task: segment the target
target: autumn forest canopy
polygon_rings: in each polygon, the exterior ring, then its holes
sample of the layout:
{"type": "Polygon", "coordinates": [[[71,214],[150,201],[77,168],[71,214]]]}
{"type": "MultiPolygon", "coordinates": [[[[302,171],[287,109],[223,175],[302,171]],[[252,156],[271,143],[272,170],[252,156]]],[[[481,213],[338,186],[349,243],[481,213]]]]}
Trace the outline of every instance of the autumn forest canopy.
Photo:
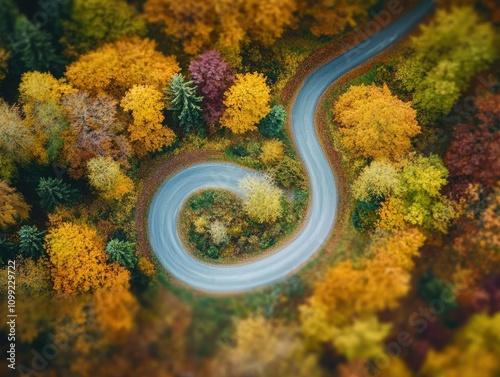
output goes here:
{"type": "MultiPolygon", "coordinates": [[[[393,21],[411,12],[417,2],[389,0],[47,0],[39,2],[0,0],[0,294],[4,303],[14,294],[18,321],[15,337],[16,360],[14,371],[3,363],[0,374],[48,376],[212,376],[229,377],[414,376],[418,377],[497,376],[500,372],[500,77],[500,8],[495,0],[437,0],[435,9],[403,39],[331,84],[316,108],[316,133],[337,181],[338,211],[330,237],[308,263],[283,280],[266,287],[237,295],[210,295],[180,284],[157,258],[148,240],[148,210],[157,188],[174,173],[201,162],[227,162],[253,170],[237,182],[237,192],[209,187],[188,195],[178,213],[177,231],[186,253],[205,264],[225,266],[264,258],[288,244],[301,232],[311,206],[313,188],[293,135],[291,114],[294,98],[308,74],[367,37],[366,22],[393,21]],[[15,263],[15,294],[7,281],[11,263],[15,263]],[[57,348],[57,357],[50,358],[42,353],[48,343],[57,348]],[[47,361],[42,368],[33,358],[33,349],[47,361]]],[[[7,322],[0,325],[2,343],[9,333],[7,322]]]]}

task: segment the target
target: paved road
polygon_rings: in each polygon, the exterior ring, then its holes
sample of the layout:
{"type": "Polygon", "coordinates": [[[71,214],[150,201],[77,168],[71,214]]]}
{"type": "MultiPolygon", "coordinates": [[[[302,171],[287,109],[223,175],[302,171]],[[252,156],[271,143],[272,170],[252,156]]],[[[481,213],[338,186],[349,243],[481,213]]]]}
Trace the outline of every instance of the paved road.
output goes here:
{"type": "Polygon", "coordinates": [[[387,48],[416,25],[433,7],[432,2],[426,0],[400,19],[356,47],[326,64],[307,77],[296,99],[292,112],[292,128],[298,151],[307,169],[311,186],[311,204],[309,213],[302,230],[294,240],[277,252],[251,262],[234,266],[216,266],[203,263],[191,257],[182,246],[177,229],[177,219],[184,200],[195,191],[205,188],[219,188],[232,190],[238,193],[238,181],[251,171],[231,164],[221,163],[203,163],[186,168],[170,178],[162,184],[152,200],[148,217],[148,230],[150,243],[159,260],[167,270],[179,280],[192,287],[202,291],[216,293],[233,293],[247,291],[277,282],[298,269],[317,252],[328,237],[334,223],[338,199],[334,176],[326,157],[321,148],[314,129],[314,113],[320,97],[331,83],[350,70],[387,48]]]}

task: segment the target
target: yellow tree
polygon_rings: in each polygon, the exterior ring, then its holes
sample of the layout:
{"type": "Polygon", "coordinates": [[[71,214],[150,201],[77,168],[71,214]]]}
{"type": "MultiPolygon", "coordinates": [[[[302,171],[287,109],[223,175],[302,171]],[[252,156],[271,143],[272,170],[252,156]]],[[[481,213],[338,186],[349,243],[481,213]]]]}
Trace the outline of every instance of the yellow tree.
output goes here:
{"type": "Polygon", "coordinates": [[[164,118],[162,111],[165,106],[163,99],[163,94],[158,90],[152,87],[143,85],[136,85],[128,91],[121,101],[121,105],[124,110],[132,112],[133,121],[129,125],[128,129],[129,133],[129,139],[133,146],[137,154],[142,155],[149,152],[161,150],[163,147],[171,145],[175,139],[175,135],[172,130],[162,125],[164,118]]]}
{"type": "Polygon", "coordinates": [[[259,223],[275,222],[282,215],[283,209],[281,203],[283,192],[276,186],[268,176],[261,176],[249,175],[239,181],[239,187],[245,196],[244,207],[245,211],[250,218],[259,223]]]}
{"type": "Polygon", "coordinates": [[[284,150],[283,143],[275,138],[271,140],[265,141],[261,149],[261,153],[260,158],[264,164],[268,165],[269,164],[275,163],[283,159],[284,154],[284,150]]]}
{"type": "Polygon", "coordinates": [[[341,96],[334,107],[335,122],[338,122],[342,143],[356,158],[366,158],[398,161],[411,147],[411,138],[420,132],[420,128],[416,120],[416,111],[411,107],[411,103],[406,103],[391,94],[390,90],[386,85],[382,87],[362,85],[358,86],[351,86],[348,91],[341,96]]]}
{"type": "Polygon", "coordinates": [[[17,193],[15,189],[11,187],[4,181],[0,181],[0,229],[4,229],[11,225],[15,224],[20,219],[24,219],[28,218],[30,207],[24,200],[21,194],[17,193]]]}
{"type": "Polygon", "coordinates": [[[37,146],[33,134],[22,119],[20,110],[18,105],[10,106],[0,98],[0,154],[15,162],[24,162],[37,155],[37,146]]]}
{"type": "Polygon", "coordinates": [[[213,17],[210,16],[211,1],[201,0],[187,0],[183,1],[169,0],[148,0],[144,5],[144,16],[151,22],[158,22],[163,24],[165,33],[173,36],[182,42],[184,50],[187,54],[198,54],[202,48],[207,46],[210,42],[210,34],[213,29],[213,17]]]}
{"type": "Polygon", "coordinates": [[[497,376],[500,371],[500,361],[498,357],[500,353],[500,312],[490,316],[484,312],[473,316],[465,326],[457,331],[455,335],[454,340],[441,351],[430,350],[425,361],[417,376],[433,377],[450,376],[472,377],[479,376],[497,376]]]}
{"type": "Polygon", "coordinates": [[[103,197],[107,199],[118,199],[122,197],[133,190],[134,186],[133,181],[121,171],[119,163],[115,161],[110,157],[104,157],[100,156],[92,159],[87,163],[88,174],[88,178],[91,185],[98,190],[103,197]]]}
{"type": "Polygon", "coordinates": [[[172,76],[181,71],[174,56],[166,57],[160,52],[156,50],[156,43],[151,40],[134,37],[107,44],[96,50],[80,57],[81,58],[67,67],[66,76],[71,84],[77,88],[95,94],[105,93],[120,99],[126,91],[136,85],[147,85],[159,90],[165,88],[172,76]]]}
{"type": "Polygon", "coordinates": [[[323,375],[318,363],[318,356],[308,352],[305,344],[301,338],[299,328],[294,325],[287,325],[279,321],[266,320],[263,316],[258,315],[238,321],[234,335],[234,346],[223,346],[216,359],[215,368],[211,374],[224,377],[264,376],[283,377],[295,376],[300,377],[319,377],[323,375]]]}
{"type": "MultiPolygon", "coordinates": [[[[425,238],[420,232],[414,229],[410,229],[395,234],[391,237],[379,240],[372,246],[372,254],[376,255],[371,259],[364,259],[356,264],[349,260],[344,261],[329,269],[324,278],[316,284],[314,291],[307,303],[300,308],[303,331],[313,343],[330,342],[348,352],[344,341],[335,344],[340,333],[347,336],[354,326],[358,329],[368,326],[378,334],[384,329],[372,322],[370,318],[379,311],[396,307],[399,299],[407,293],[410,287],[410,273],[413,266],[412,258],[419,254],[418,250],[423,245],[425,238]],[[346,335],[345,328],[351,328],[346,335]]],[[[353,346],[358,343],[354,336],[353,346]]]]}
{"type": "Polygon", "coordinates": [[[73,295],[77,293],[93,292],[100,288],[109,286],[120,273],[129,273],[116,263],[106,264],[107,257],[104,252],[104,243],[95,230],[87,226],[68,222],[64,222],[48,231],[45,245],[52,267],[51,273],[54,284],[54,288],[58,293],[73,295]]]}
{"type": "Polygon", "coordinates": [[[61,146],[61,134],[67,126],[67,122],[65,121],[60,103],[61,99],[64,95],[76,92],[64,79],[56,79],[49,73],[45,73],[34,71],[23,74],[19,88],[19,98],[25,118],[25,122],[32,130],[36,139],[36,143],[40,145],[42,162],[48,159],[54,159],[57,155],[61,146]]]}
{"type": "Polygon", "coordinates": [[[256,130],[258,122],[270,111],[269,100],[270,102],[270,90],[266,83],[264,76],[256,72],[244,74],[237,74],[233,86],[230,87],[226,93],[224,103],[226,109],[221,118],[221,124],[225,127],[229,128],[233,133],[240,134],[250,131],[256,130]]]}

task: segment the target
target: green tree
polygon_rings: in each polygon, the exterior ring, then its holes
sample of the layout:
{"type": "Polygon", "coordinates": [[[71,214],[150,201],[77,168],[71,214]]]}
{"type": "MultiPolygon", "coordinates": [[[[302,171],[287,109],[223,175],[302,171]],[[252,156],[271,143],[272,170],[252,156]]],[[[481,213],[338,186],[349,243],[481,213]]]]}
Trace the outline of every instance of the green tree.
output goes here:
{"type": "Polygon", "coordinates": [[[180,74],[176,74],[171,79],[168,88],[164,90],[166,95],[166,100],[169,104],[169,110],[173,111],[177,116],[180,125],[185,128],[187,134],[189,134],[192,129],[197,129],[202,124],[203,120],[202,111],[200,105],[202,98],[196,95],[197,86],[193,86],[194,81],[185,81],[184,77],[180,74]]]}
{"type": "Polygon", "coordinates": [[[130,269],[135,267],[138,261],[138,259],[134,251],[135,244],[131,242],[122,241],[117,239],[113,239],[109,241],[105,249],[105,253],[109,254],[108,261],[113,262],[117,262],[121,265],[130,269]]]}
{"type": "Polygon", "coordinates": [[[272,107],[269,113],[260,121],[259,126],[259,130],[262,135],[268,137],[275,137],[279,135],[282,131],[286,120],[286,111],[282,105],[277,105],[272,107]]]}
{"type": "Polygon", "coordinates": [[[70,19],[63,23],[64,32],[63,41],[66,45],[69,53],[86,53],[106,43],[115,41],[124,37],[139,36],[144,36],[146,33],[146,26],[144,20],[138,16],[136,9],[124,0],[74,0],[72,6],[70,19]]]}
{"type": "Polygon", "coordinates": [[[79,195],[79,192],[61,179],[57,178],[45,178],[41,177],[39,181],[38,187],[36,191],[40,198],[40,204],[47,212],[51,212],[58,204],[69,204],[76,200],[79,195]]]}
{"type": "Polygon", "coordinates": [[[27,71],[50,71],[57,74],[61,73],[65,63],[63,59],[57,54],[53,44],[52,39],[50,34],[31,23],[24,15],[16,19],[14,27],[14,35],[15,37],[13,58],[14,62],[13,66],[18,74],[27,71]]]}
{"type": "Polygon", "coordinates": [[[443,115],[449,112],[462,91],[467,88],[470,80],[475,74],[488,67],[498,55],[498,45],[495,40],[495,32],[492,25],[481,20],[477,12],[472,7],[455,7],[450,10],[439,10],[436,15],[434,21],[421,27],[421,32],[419,36],[412,38],[405,55],[396,72],[396,77],[401,83],[402,88],[413,93],[414,108],[418,111],[418,121],[424,124],[430,124],[443,115]]]}
{"type": "Polygon", "coordinates": [[[45,232],[38,230],[36,226],[30,226],[26,225],[21,227],[17,233],[20,239],[19,246],[19,251],[24,257],[31,258],[37,261],[39,257],[43,255],[44,251],[44,240],[45,232]]]}

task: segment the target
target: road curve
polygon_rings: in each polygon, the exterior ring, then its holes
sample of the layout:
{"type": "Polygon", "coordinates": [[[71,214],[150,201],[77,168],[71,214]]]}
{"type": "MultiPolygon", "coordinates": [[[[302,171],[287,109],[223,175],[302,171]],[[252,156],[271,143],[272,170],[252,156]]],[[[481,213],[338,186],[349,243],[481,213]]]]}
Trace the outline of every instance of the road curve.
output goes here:
{"type": "Polygon", "coordinates": [[[248,263],[231,266],[217,266],[207,264],[193,258],[183,247],[177,229],[177,219],[184,200],[194,192],[204,188],[218,188],[231,190],[239,194],[238,181],[252,171],[232,164],[210,162],[191,166],[172,176],[161,185],[151,203],[148,216],[148,233],[151,246],[162,265],[180,281],[198,290],[214,293],[234,293],[247,291],[277,282],[299,268],[314,254],[318,251],[329,235],[335,221],[337,202],[337,191],[333,173],[315,133],[314,120],[315,110],[321,96],[330,84],[347,72],[385,49],[403,36],[419,22],[433,7],[432,1],[425,0],[404,16],[357,46],[329,62],[315,71],[306,78],[296,98],[292,112],[292,122],[293,136],[299,153],[306,167],[311,187],[311,201],[309,213],[301,232],[288,244],[274,253],[248,263]]]}

